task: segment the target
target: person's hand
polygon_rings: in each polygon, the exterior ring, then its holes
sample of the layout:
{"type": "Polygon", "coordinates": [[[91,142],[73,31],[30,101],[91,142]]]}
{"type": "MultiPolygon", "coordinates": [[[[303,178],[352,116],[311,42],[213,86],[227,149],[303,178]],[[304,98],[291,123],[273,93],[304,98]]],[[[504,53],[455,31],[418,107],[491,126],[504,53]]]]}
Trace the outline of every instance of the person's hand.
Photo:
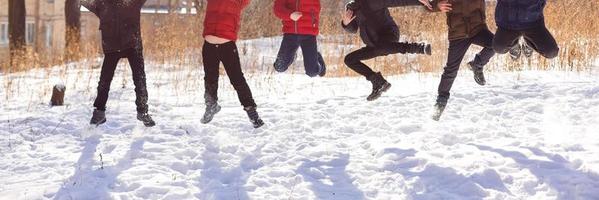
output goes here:
{"type": "Polygon", "coordinates": [[[348,9],[347,8],[343,14],[342,12],[342,21],[345,26],[346,26],[352,22],[356,17],[356,15],[355,17],[353,12],[354,11],[352,11],[348,9]]]}
{"type": "Polygon", "coordinates": [[[291,20],[296,21],[297,21],[304,15],[300,12],[293,12],[290,16],[291,20]]]}
{"type": "Polygon", "coordinates": [[[446,0],[442,1],[437,4],[437,6],[441,12],[447,13],[448,12],[452,11],[452,5],[446,0]]]}
{"type": "Polygon", "coordinates": [[[433,10],[433,8],[429,1],[430,0],[419,0],[419,2],[423,4],[423,5],[427,7],[427,9],[432,10],[433,10]]]}

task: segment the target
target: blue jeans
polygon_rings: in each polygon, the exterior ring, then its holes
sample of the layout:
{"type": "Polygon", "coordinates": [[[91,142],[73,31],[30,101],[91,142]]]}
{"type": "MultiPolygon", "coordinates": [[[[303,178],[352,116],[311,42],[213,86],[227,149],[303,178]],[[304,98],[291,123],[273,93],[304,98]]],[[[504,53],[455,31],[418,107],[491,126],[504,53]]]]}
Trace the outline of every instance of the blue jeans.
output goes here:
{"type": "Polygon", "coordinates": [[[297,51],[301,46],[304,59],[305,72],[308,76],[313,77],[318,76],[326,67],[323,59],[321,54],[318,52],[316,36],[312,35],[285,34],[282,41],[276,60],[274,64],[274,67],[277,72],[285,72],[289,67],[295,60],[297,51]]]}

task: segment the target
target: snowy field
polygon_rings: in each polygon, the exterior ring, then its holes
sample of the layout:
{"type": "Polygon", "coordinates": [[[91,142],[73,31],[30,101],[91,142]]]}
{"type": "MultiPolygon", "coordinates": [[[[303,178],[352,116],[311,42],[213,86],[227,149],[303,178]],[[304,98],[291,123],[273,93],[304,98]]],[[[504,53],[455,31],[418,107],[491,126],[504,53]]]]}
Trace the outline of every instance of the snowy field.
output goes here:
{"type": "Polygon", "coordinates": [[[155,128],[146,128],[135,120],[134,93],[127,66],[119,66],[109,98],[106,124],[96,128],[89,128],[98,70],[39,70],[9,75],[0,75],[0,82],[12,81],[14,91],[0,90],[0,160],[0,199],[203,199],[228,200],[329,199],[342,200],[365,199],[562,199],[566,200],[599,199],[599,76],[598,72],[536,72],[488,73],[489,86],[481,87],[475,84],[469,71],[461,70],[445,115],[440,122],[430,120],[439,78],[437,74],[410,74],[388,78],[394,87],[376,102],[365,102],[372,85],[362,78],[322,78],[310,79],[302,75],[278,74],[247,74],[266,126],[256,130],[251,127],[226,77],[221,77],[220,96],[223,109],[210,125],[199,124],[204,108],[201,69],[184,73],[161,66],[150,65],[147,70],[150,95],[150,110],[158,124],[155,128]],[[62,74],[67,87],[66,106],[48,107],[49,89],[57,81],[51,78],[62,74]]]}

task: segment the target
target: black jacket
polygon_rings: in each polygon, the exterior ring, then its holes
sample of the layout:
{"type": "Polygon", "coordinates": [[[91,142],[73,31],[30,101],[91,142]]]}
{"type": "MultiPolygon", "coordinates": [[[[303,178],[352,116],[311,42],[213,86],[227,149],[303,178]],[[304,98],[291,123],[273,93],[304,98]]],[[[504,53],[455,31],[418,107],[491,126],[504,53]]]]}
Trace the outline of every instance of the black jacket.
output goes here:
{"type": "Polygon", "coordinates": [[[81,5],[85,7],[96,15],[100,21],[100,27],[102,38],[102,46],[105,53],[118,52],[132,48],[142,49],[142,44],[140,26],[140,21],[141,9],[146,0],[82,0],[81,5]]]}
{"type": "Polygon", "coordinates": [[[496,8],[495,17],[498,28],[499,27],[510,30],[523,30],[537,27],[544,24],[544,18],[543,11],[546,4],[546,0],[498,0],[496,8]]]}
{"type": "Polygon", "coordinates": [[[351,23],[346,26],[342,24],[343,28],[350,33],[355,33],[359,30],[362,41],[369,47],[376,47],[378,43],[398,42],[400,33],[397,25],[391,16],[388,8],[392,7],[411,6],[422,5],[418,0],[356,0],[355,3],[360,8],[353,12],[356,17],[351,23]]]}

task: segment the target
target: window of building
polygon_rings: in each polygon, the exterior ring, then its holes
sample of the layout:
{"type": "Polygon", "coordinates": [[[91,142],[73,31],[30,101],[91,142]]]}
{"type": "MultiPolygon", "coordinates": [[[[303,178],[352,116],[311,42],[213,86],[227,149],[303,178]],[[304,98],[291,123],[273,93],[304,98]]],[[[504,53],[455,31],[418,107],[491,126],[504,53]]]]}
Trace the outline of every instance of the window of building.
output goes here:
{"type": "Polygon", "coordinates": [[[0,23],[0,45],[7,45],[9,43],[8,30],[8,23],[0,23]]]}
{"type": "Polygon", "coordinates": [[[47,23],[45,26],[45,43],[47,48],[48,48],[52,47],[53,39],[53,27],[51,23],[47,23]]]}
{"type": "Polygon", "coordinates": [[[27,44],[31,44],[34,43],[35,39],[35,23],[31,22],[27,22],[26,27],[26,42],[27,44]]]}

